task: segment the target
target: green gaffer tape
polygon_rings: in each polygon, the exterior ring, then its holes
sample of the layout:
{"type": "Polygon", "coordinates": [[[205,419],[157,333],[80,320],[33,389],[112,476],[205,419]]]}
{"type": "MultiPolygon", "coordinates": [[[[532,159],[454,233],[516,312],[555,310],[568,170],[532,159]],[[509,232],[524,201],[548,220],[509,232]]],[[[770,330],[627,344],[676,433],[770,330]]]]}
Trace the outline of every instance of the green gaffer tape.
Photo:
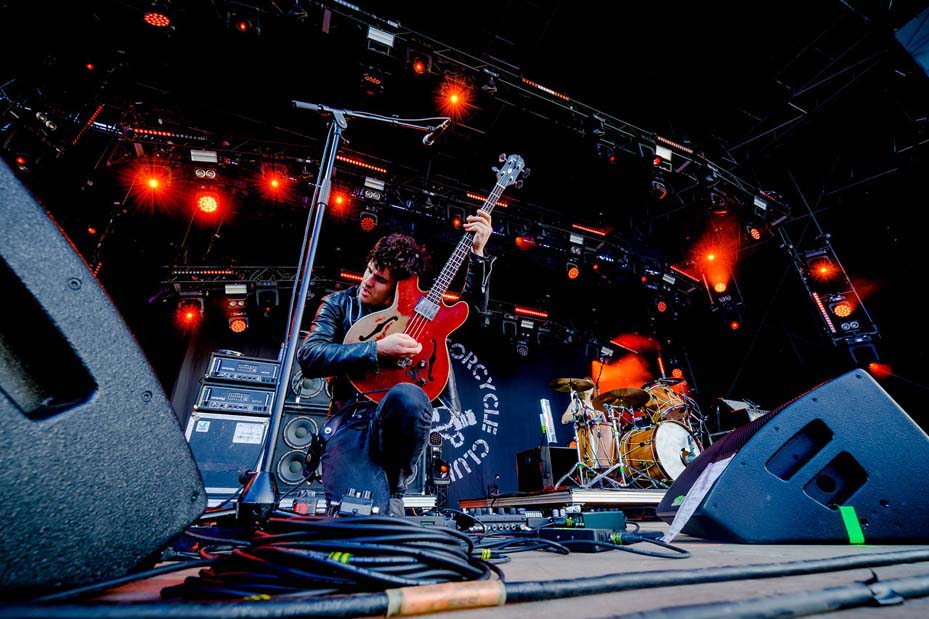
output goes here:
{"type": "Polygon", "coordinates": [[[839,506],[839,511],[846,529],[850,544],[865,544],[865,538],[862,530],[854,506],[839,506]]]}

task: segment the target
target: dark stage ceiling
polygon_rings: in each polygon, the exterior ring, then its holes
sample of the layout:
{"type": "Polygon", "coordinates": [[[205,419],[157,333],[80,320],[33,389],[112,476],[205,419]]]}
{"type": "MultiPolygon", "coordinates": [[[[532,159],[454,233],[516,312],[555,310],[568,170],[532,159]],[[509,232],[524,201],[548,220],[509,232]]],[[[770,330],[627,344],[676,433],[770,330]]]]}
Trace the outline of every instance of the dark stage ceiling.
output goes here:
{"type": "Polygon", "coordinates": [[[508,187],[496,215],[493,330],[517,304],[548,312],[552,338],[594,348],[620,334],[653,335],[689,374],[704,404],[719,396],[748,398],[770,408],[868,358],[870,346],[851,355],[845,342],[833,345],[793,259],[830,242],[880,333],[870,335],[880,359],[894,368],[883,384],[914,417],[923,421],[925,330],[915,310],[922,283],[929,78],[893,36],[920,11],[920,2],[584,3],[523,1],[446,3],[176,1],[172,28],[157,30],[142,22],[146,1],[2,5],[2,150],[5,158],[65,229],[120,307],[167,387],[174,381],[184,340],[171,332],[170,309],[177,300],[164,266],[293,266],[297,260],[330,116],[292,107],[293,100],[400,118],[435,117],[441,86],[449,80],[472,88],[471,106],[429,147],[420,131],[351,117],[340,154],[381,168],[380,172],[337,161],[334,179],[337,190],[358,191],[367,175],[385,181],[384,197],[328,210],[316,263],[320,279],[337,278],[339,267],[358,271],[374,236],[358,229],[362,209],[378,213],[378,230],[402,229],[426,241],[440,267],[458,236],[449,217],[480,206],[467,192],[486,195],[495,182],[492,166],[501,152],[520,154],[532,171],[522,188],[508,187]],[[190,149],[217,152],[214,169],[228,212],[209,222],[191,219],[184,200],[199,186],[190,149]],[[706,293],[695,252],[710,240],[724,243],[732,256],[731,307],[706,293]],[[129,184],[140,162],[170,171],[176,186],[173,198],[152,203],[129,184]],[[755,243],[737,234],[761,192],[766,193],[768,234],[755,243]],[[272,199],[255,184],[260,171],[283,170],[292,184],[284,198],[272,199]],[[669,196],[659,200],[654,189],[656,143],[672,149],[671,170],[660,172],[669,196]],[[577,281],[564,277],[568,260],[581,266],[577,281]],[[535,241],[529,252],[516,247],[517,235],[535,241]],[[415,57],[428,62],[423,76],[410,68],[415,57]],[[571,234],[581,237],[580,254],[572,254],[571,234]],[[381,80],[373,95],[365,74],[381,80]],[[658,300],[666,300],[669,312],[654,311],[658,300]],[[234,26],[248,19],[248,33],[234,26]]]}

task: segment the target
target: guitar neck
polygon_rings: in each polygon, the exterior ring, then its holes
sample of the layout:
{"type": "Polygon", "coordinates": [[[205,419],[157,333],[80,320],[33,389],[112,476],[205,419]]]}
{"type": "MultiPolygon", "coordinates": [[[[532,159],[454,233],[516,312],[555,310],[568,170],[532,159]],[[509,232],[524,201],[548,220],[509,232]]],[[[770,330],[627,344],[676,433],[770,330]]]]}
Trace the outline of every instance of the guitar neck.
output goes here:
{"type": "MultiPolygon", "coordinates": [[[[463,235],[451,256],[436,279],[427,296],[431,302],[437,303],[441,300],[471,249],[473,233],[469,232],[463,235]]],[[[497,182],[479,210],[490,213],[493,209],[506,187],[497,182]]]]}

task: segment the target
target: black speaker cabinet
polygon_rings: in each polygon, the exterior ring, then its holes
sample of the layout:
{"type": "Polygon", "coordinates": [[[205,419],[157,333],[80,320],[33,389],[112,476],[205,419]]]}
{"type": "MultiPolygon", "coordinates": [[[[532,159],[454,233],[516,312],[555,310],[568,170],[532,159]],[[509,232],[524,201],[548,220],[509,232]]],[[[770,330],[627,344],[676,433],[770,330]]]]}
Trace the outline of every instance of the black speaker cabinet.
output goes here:
{"type": "Polygon", "coordinates": [[[519,492],[534,492],[553,487],[556,481],[570,471],[572,467],[578,463],[578,454],[576,448],[558,447],[546,445],[517,453],[517,483],[519,492]]]}
{"type": "Polygon", "coordinates": [[[0,322],[0,499],[0,590],[9,595],[118,577],[147,562],[200,515],[207,505],[203,485],[176,416],[150,366],[117,310],[66,237],[2,162],[0,162],[0,281],[7,318],[0,322]]]}
{"type": "Polygon", "coordinates": [[[285,400],[285,404],[297,407],[305,407],[312,409],[327,408],[330,400],[329,384],[325,378],[304,378],[298,364],[295,360],[285,400]]]}
{"type": "MultiPolygon", "coordinates": [[[[294,486],[301,483],[308,473],[306,469],[307,453],[313,442],[314,438],[318,436],[326,420],[327,409],[319,407],[314,408],[301,406],[302,407],[285,406],[278,440],[275,450],[275,462],[274,469],[280,494],[286,493],[294,486]]],[[[318,479],[313,482],[311,489],[321,491],[322,487],[318,479]]]]}
{"type": "Polygon", "coordinates": [[[929,512],[926,508],[929,485],[925,467],[929,459],[929,438],[867,373],[857,369],[822,385],[725,436],[699,455],[676,479],[657,508],[658,516],[671,523],[684,497],[709,465],[731,458],[682,529],[684,533],[701,538],[750,543],[835,542],[893,542],[929,538],[929,512]]]}

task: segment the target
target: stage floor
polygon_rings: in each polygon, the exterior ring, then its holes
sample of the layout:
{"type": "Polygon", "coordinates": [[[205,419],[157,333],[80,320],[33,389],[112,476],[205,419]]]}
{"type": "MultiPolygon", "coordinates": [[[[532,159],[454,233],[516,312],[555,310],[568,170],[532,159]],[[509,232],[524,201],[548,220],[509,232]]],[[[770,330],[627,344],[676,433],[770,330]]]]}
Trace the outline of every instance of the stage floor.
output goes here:
{"type": "MultiPolygon", "coordinates": [[[[822,559],[903,551],[924,551],[922,559],[929,559],[929,545],[747,545],[719,543],[682,536],[673,543],[689,551],[691,557],[676,560],[643,556],[622,551],[561,555],[536,551],[510,554],[511,561],[500,566],[508,583],[537,582],[543,590],[551,588],[549,581],[566,581],[570,584],[581,584],[588,578],[639,572],[658,573],[660,586],[635,588],[626,591],[514,604],[497,607],[449,611],[420,616],[468,619],[523,619],[625,616],[634,613],[645,613],[637,616],[698,617],[743,616],[729,613],[720,608],[670,610],[687,605],[743,601],[761,596],[786,596],[771,598],[771,603],[778,606],[803,599],[799,592],[812,592],[870,581],[922,576],[924,586],[929,580],[929,561],[893,564],[881,567],[863,568],[804,575],[728,581],[703,584],[676,585],[673,580],[682,573],[688,577],[707,573],[708,568],[735,566],[742,574],[753,565],[822,559]]],[[[929,598],[909,599],[898,604],[872,605],[825,612],[821,617],[849,619],[877,617],[883,619],[929,617],[929,598]]],[[[187,570],[114,589],[99,599],[111,602],[156,601],[161,587],[177,583],[197,570],[187,570]]],[[[643,531],[666,531],[668,525],[658,520],[639,523],[643,531]]],[[[632,548],[662,552],[657,546],[642,543],[632,548]]],[[[821,613],[831,608],[819,600],[812,605],[821,613]]],[[[880,586],[871,585],[875,595],[880,595],[880,586]]]]}

